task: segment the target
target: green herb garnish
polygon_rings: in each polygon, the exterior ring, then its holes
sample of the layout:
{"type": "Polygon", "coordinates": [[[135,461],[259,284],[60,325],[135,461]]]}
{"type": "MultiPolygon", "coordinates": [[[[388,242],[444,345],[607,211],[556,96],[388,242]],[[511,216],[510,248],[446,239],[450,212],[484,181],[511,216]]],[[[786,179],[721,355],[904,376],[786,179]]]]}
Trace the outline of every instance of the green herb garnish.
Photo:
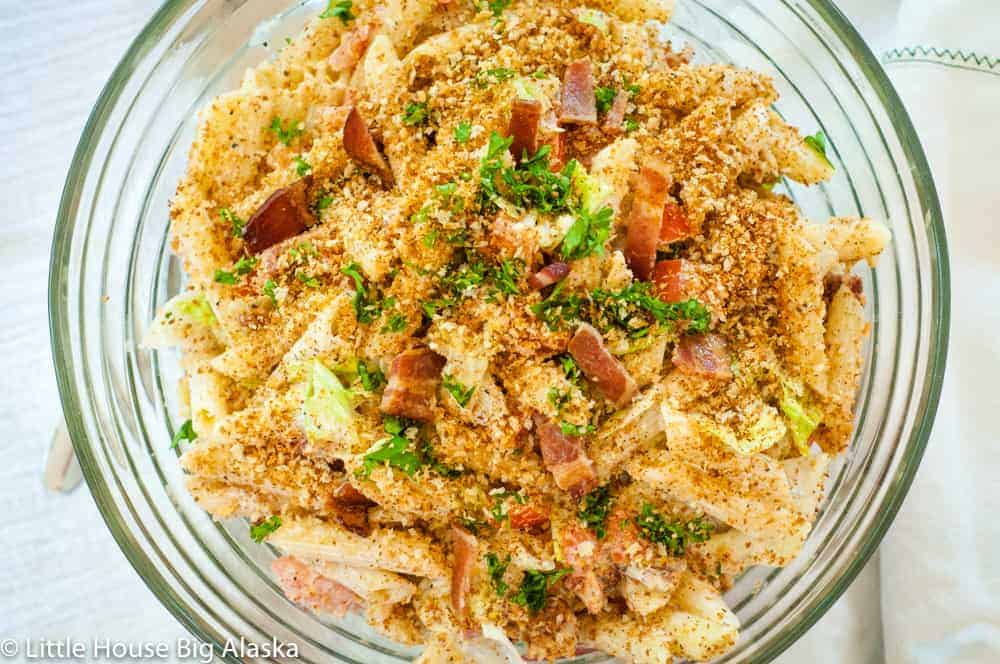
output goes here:
{"type": "Polygon", "coordinates": [[[308,175],[313,169],[312,165],[307,162],[301,155],[294,157],[296,173],[301,177],[308,175]]]}
{"type": "Polygon", "coordinates": [[[442,385],[451,395],[461,408],[465,408],[468,404],[475,391],[475,386],[470,387],[466,387],[451,376],[447,374],[443,376],[442,385]]]}
{"type": "Polygon", "coordinates": [[[197,437],[197,435],[193,428],[192,420],[185,421],[175,433],[172,439],[171,448],[176,449],[179,445],[181,441],[194,441],[197,437]]]}
{"type": "Polygon", "coordinates": [[[577,437],[592,433],[596,430],[595,426],[590,424],[580,425],[575,424],[565,421],[560,421],[560,429],[564,435],[577,437]]]}
{"type": "Polygon", "coordinates": [[[640,514],[635,518],[634,523],[638,528],[641,536],[650,541],[662,544],[666,547],[669,553],[675,556],[683,556],[687,545],[691,543],[697,543],[707,541],[716,527],[712,523],[699,518],[692,519],[686,522],[676,521],[669,521],[655,511],[652,505],[645,503],[640,514]]]}
{"type": "Polygon", "coordinates": [[[245,229],[246,221],[240,218],[236,215],[228,208],[222,208],[219,212],[220,216],[225,223],[230,224],[233,237],[242,237],[245,229]]]}
{"type": "Polygon", "coordinates": [[[229,285],[234,285],[239,282],[239,278],[248,274],[255,268],[259,261],[258,257],[249,257],[243,256],[234,264],[232,272],[217,269],[214,276],[214,280],[218,283],[229,285]]]}
{"type": "Polygon", "coordinates": [[[356,371],[363,388],[369,392],[375,392],[387,382],[384,374],[378,366],[371,370],[362,360],[358,359],[356,366],[356,371]]]}
{"type": "Polygon", "coordinates": [[[499,556],[493,553],[489,553],[484,556],[487,565],[487,569],[491,584],[497,596],[502,597],[507,593],[509,586],[504,580],[504,576],[510,563],[511,557],[508,555],[505,560],[501,563],[499,556]]]}
{"type": "Polygon", "coordinates": [[[356,18],[351,11],[353,4],[352,0],[330,0],[327,9],[319,15],[321,19],[338,18],[345,24],[356,18]]]}
{"type": "Polygon", "coordinates": [[[280,142],[286,146],[290,145],[292,141],[303,133],[303,130],[299,128],[300,122],[293,120],[282,121],[281,117],[275,116],[272,121],[269,130],[275,134],[280,142]]]}
{"type": "Polygon", "coordinates": [[[610,235],[611,222],[614,216],[613,209],[606,206],[595,212],[588,211],[582,208],[576,211],[576,217],[561,244],[560,252],[565,260],[577,260],[593,254],[602,255],[604,250],[604,245],[610,235]]]}
{"type": "Polygon", "coordinates": [[[279,307],[275,290],[277,285],[275,281],[271,279],[267,279],[263,287],[263,294],[266,295],[274,307],[279,307]]]}
{"type": "Polygon", "coordinates": [[[595,90],[596,105],[599,114],[606,114],[610,109],[617,93],[614,87],[597,87],[595,90]]]}
{"type": "Polygon", "coordinates": [[[562,578],[573,571],[569,569],[558,569],[550,571],[526,570],[519,591],[510,597],[512,602],[525,607],[534,613],[543,609],[547,601],[549,588],[562,578]]]}
{"type": "Polygon", "coordinates": [[[396,333],[405,329],[408,323],[407,318],[402,314],[397,313],[391,316],[381,330],[384,333],[396,333]]]}
{"type": "Polygon", "coordinates": [[[255,525],[251,526],[250,531],[250,536],[253,541],[257,543],[262,543],[266,537],[275,532],[282,524],[280,517],[276,516],[272,516],[262,521],[255,525]]]}
{"type": "Polygon", "coordinates": [[[577,516],[582,521],[595,532],[598,539],[603,539],[606,535],[606,523],[611,504],[610,488],[604,485],[593,490],[583,498],[577,516]]]}
{"type": "Polygon", "coordinates": [[[403,121],[405,125],[412,126],[423,124],[428,120],[430,114],[427,102],[420,102],[418,103],[409,103],[405,108],[403,116],[403,121]]]}
{"type": "Polygon", "coordinates": [[[472,127],[471,123],[465,120],[464,120],[455,127],[453,134],[454,140],[458,143],[463,144],[469,141],[471,137],[472,127]]]}
{"type": "Polygon", "coordinates": [[[827,137],[823,131],[819,130],[814,135],[804,137],[805,144],[815,152],[818,156],[822,158],[824,162],[832,168],[833,166],[827,155],[827,137]]]}

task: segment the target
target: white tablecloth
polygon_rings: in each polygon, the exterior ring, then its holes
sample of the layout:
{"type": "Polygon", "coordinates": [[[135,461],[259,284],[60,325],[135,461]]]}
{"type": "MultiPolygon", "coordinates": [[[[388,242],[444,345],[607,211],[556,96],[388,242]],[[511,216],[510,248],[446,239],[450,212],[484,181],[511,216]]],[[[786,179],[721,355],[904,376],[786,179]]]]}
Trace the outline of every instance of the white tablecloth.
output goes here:
{"type": "MultiPolygon", "coordinates": [[[[0,197],[6,215],[0,227],[0,262],[8,275],[0,292],[0,425],[4,456],[0,471],[3,512],[3,572],[0,576],[0,639],[108,638],[128,642],[172,642],[186,634],[141,582],[110,537],[86,488],[66,497],[46,494],[40,482],[41,460],[59,409],[48,344],[46,296],[50,236],[63,180],[86,116],[115,63],[157,5],[150,0],[33,0],[29,3],[0,0],[0,119],[6,140],[0,141],[0,197]]],[[[938,546],[926,557],[912,543],[928,536],[915,512],[929,501],[949,499],[938,478],[922,471],[922,499],[911,499],[883,550],[910,562],[904,566],[870,564],[848,593],[815,628],[782,656],[781,663],[999,661],[993,599],[977,583],[989,566],[973,555],[961,559],[970,568],[964,580],[953,572],[954,588],[936,590],[932,598],[921,592],[921,580],[955,564],[962,552],[938,546]],[[982,619],[970,621],[954,609],[966,593],[975,593],[982,619]],[[923,650],[909,626],[916,624],[927,639],[923,650]]],[[[879,53],[892,47],[956,45],[924,42],[922,34],[894,44],[898,0],[843,0],[842,5],[879,53]]],[[[950,477],[960,477],[972,458],[950,455],[938,444],[929,453],[934,462],[948,465],[950,477]]],[[[974,518],[993,520],[995,512],[952,497],[970,533],[975,526],[974,518]]],[[[959,1],[913,0],[905,3],[915,14],[909,25],[931,27],[919,7],[945,9],[959,1]]],[[[987,324],[1000,314],[1000,305],[988,312],[970,302],[967,313],[995,337],[997,326],[987,324]]],[[[903,78],[924,76],[914,63],[920,52],[900,51],[897,64],[912,68],[903,78]]],[[[946,179],[950,155],[944,148],[929,151],[940,178],[946,179]]],[[[973,94],[964,101],[973,106],[979,68],[950,93],[973,94]]],[[[923,107],[915,119],[930,134],[946,131],[923,107]]],[[[1000,146],[989,118],[978,118],[995,157],[1000,146]]],[[[997,261],[979,264],[987,283],[997,284],[997,261]]],[[[995,388],[979,398],[977,406],[998,412],[995,388]]],[[[998,16],[993,10],[993,42],[977,46],[999,53],[998,16]]],[[[984,193],[955,187],[944,192],[955,197],[984,193]]],[[[945,414],[960,421],[959,404],[950,402],[945,414]]],[[[973,183],[995,189],[993,173],[973,183]]],[[[996,247],[997,231],[976,227],[996,247]]],[[[979,237],[971,231],[959,237],[974,246],[979,237]]],[[[941,539],[948,539],[951,524],[941,522],[941,539]]],[[[994,0],[980,0],[982,10],[999,4],[994,0]]],[[[903,95],[909,103],[921,102],[912,91],[903,95]]],[[[925,59],[950,64],[933,53],[925,59]]],[[[989,37],[988,22],[979,37],[989,37]]],[[[1000,490],[991,493],[994,507],[1000,490]]],[[[981,541],[987,556],[993,550],[981,541]]],[[[993,105],[992,122],[999,120],[993,105]]]]}

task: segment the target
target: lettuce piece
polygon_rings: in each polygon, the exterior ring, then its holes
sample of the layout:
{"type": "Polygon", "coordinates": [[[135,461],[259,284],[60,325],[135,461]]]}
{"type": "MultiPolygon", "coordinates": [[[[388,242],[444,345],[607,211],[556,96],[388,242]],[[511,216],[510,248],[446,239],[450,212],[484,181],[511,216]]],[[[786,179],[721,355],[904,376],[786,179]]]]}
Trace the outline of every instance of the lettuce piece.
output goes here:
{"type": "Polygon", "coordinates": [[[794,442],[801,455],[809,456],[809,439],[821,422],[822,417],[820,411],[805,403],[806,399],[787,385],[783,389],[783,395],[779,403],[780,408],[785,417],[794,442]]]}
{"type": "Polygon", "coordinates": [[[599,10],[587,8],[580,8],[575,11],[576,19],[582,23],[592,25],[604,34],[608,34],[610,30],[608,16],[603,12],[599,10]]]}
{"type": "Polygon", "coordinates": [[[696,426],[704,434],[711,435],[725,444],[739,454],[749,455],[764,451],[776,444],[786,435],[787,428],[774,408],[764,405],[757,420],[744,431],[742,436],[738,436],[734,430],[707,417],[699,415],[693,417],[696,426]]]}
{"type": "Polygon", "coordinates": [[[543,96],[536,84],[529,79],[524,77],[518,77],[513,79],[511,83],[519,99],[536,100],[542,100],[543,96]]]}
{"type": "Polygon", "coordinates": [[[601,178],[590,175],[582,165],[578,165],[573,174],[573,189],[580,199],[580,207],[585,210],[595,212],[601,209],[612,194],[612,187],[601,178]]]}
{"type": "Polygon", "coordinates": [[[142,345],[147,348],[164,348],[184,345],[188,342],[207,333],[215,337],[218,329],[218,321],[210,304],[204,296],[198,293],[186,292],[173,297],[166,303],[144,334],[142,345]]]}
{"type": "Polygon", "coordinates": [[[320,440],[356,442],[357,436],[354,425],[353,393],[343,385],[333,372],[318,360],[312,360],[306,367],[307,371],[302,412],[303,421],[307,435],[310,440],[320,440]]]}

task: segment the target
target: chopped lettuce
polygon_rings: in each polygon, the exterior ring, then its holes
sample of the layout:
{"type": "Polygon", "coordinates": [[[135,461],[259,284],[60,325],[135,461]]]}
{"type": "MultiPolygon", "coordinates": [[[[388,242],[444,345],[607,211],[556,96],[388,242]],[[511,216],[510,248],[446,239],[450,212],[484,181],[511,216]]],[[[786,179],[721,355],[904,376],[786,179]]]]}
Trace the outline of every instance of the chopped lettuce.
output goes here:
{"type": "Polygon", "coordinates": [[[583,23],[588,24],[593,26],[603,33],[608,35],[610,28],[608,17],[605,13],[599,10],[587,8],[581,8],[575,11],[577,20],[583,23]]]}
{"type": "Polygon", "coordinates": [[[580,207],[588,211],[596,211],[602,208],[612,194],[612,187],[601,178],[589,174],[583,166],[577,166],[573,175],[573,191],[580,199],[580,207]]]}
{"type": "Polygon", "coordinates": [[[217,328],[217,319],[210,304],[204,296],[198,293],[186,292],[174,297],[166,303],[145,333],[142,346],[149,348],[163,348],[184,345],[186,341],[209,332],[214,335],[217,328]]]}
{"type": "Polygon", "coordinates": [[[739,435],[731,428],[705,416],[695,416],[694,422],[699,430],[704,434],[711,435],[725,444],[739,454],[749,455],[765,451],[780,441],[786,433],[787,429],[775,409],[767,406],[761,409],[759,418],[739,435]]]}
{"type": "Polygon", "coordinates": [[[820,411],[809,406],[806,399],[802,394],[803,390],[796,391],[793,387],[786,384],[783,389],[783,395],[779,404],[781,411],[785,417],[794,442],[799,452],[804,456],[809,456],[809,439],[821,422],[822,417],[820,411]]]}
{"type": "Polygon", "coordinates": [[[333,372],[317,359],[308,364],[302,412],[303,420],[309,440],[347,440],[353,443],[357,437],[354,427],[353,393],[345,388],[333,372]]]}
{"type": "Polygon", "coordinates": [[[531,79],[524,77],[517,77],[512,80],[511,84],[516,92],[517,98],[531,100],[541,100],[543,96],[536,85],[531,79]]]}

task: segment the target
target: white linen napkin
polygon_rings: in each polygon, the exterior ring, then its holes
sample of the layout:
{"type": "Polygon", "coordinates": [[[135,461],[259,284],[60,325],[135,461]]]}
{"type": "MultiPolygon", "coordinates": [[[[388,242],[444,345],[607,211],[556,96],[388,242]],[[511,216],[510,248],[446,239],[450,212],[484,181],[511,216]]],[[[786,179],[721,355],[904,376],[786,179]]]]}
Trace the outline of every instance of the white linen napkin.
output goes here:
{"type": "Polygon", "coordinates": [[[878,555],[844,597],[818,625],[780,659],[781,664],[884,661],[888,664],[1000,663],[1000,557],[995,552],[1000,543],[1000,425],[1000,334],[1000,223],[993,218],[1000,199],[996,167],[1000,151],[1000,3],[995,0],[842,0],[841,4],[882,58],[887,72],[904,101],[923,144],[935,178],[945,218],[951,259],[952,291],[951,341],[944,389],[932,438],[916,480],[878,555]]]}

